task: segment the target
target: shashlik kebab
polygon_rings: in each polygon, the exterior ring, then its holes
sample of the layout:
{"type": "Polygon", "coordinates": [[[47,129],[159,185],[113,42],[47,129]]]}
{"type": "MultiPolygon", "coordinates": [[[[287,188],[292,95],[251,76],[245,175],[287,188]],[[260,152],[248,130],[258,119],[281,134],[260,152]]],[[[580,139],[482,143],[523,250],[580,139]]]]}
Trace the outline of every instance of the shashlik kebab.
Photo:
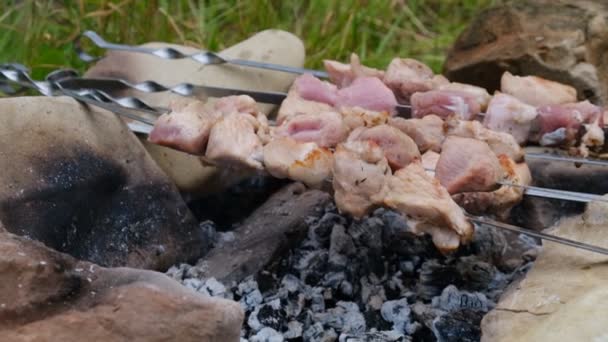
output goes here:
{"type": "MultiPolygon", "coordinates": [[[[98,59],[86,53],[82,48],[81,39],[88,38],[99,48],[149,54],[166,59],[180,59],[189,58],[204,65],[229,63],[237,65],[329,78],[338,88],[345,88],[356,82],[368,86],[373,85],[370,81],[362,82],[356,80],[362,78],[377,78],[394,93],[396,109],[405,110],[409,106],[414,117],[420,117],[431,113],[440,116],[455,114],[463,119],[469,120],[480,114],[484,116],[484,127],[513,134],[519,143],[529,142],[552,147],[565,147],[571,154],[587,157],[591,149],[600,150],[604,142],[604,110],[586,101],[577,101],[577,92],[573,87],[534,76],[515,76],[506,71],[502,76],[500,92],[491,97],[485,89],[467,84],[451,82],[441,75],[437,75],[425,64],[410,58],[394,58],[384,71],[363,65],[356,54],[351,54],[350,63],[346,64],[333,60],[324,60],[324,67],[327,72],[258,62],[227,59],[214,52],[204,51],[188,55],[171,48],[156,49],[110,43],[92,31],[86,31],[74,41],[74,46],[82,60],[91,61],[98,59]],[[488,113],[482,113],[487,108],[488,113]]],[[[313,90],[313,100],[319,102],[340,101],[334,104],[340,105],[343,98],[336,99],[331,93],[321,94],[313,90]]],[[[375,90],[369,90],[377,95],[382,93],[375,90]]]]}
{"type": "MultiPolygon", "coordinates": [[[[333,177],[332,181],[338,198],[343,195],[342,210],[358,216],[376,206],[384,205],[400,211],[411,218],[415,231],[430,233],[439,249],[445,252],[451,251],[461,243],[469,241],[473,226],[467,219],[480,224],[523,233],[540,238],[607,255],[608,249],[562,238],[541,232],[537,232],[464,213],[454,202],[447,191],[433,175],[434,169],[430,171],[424,165],[436,165],[440,158],[436,152],[429,150],[418,159],[414,150],[409,164],[391,174],[393,167],[400,167],[399,161],[404,162],[398,151],[391,151],[391,145],[374,138],[374,132],[363,131],[369,127],[358,127],[359,132],[338,145],[334,154],[326,148],[319,149],[315,142],[299,142],[288,136],[272,140],[262,149],[264,161],[271,168],[275,165],[275,172],[282,173],[293,179],[321,180],[325,177],[323,164],[332,163],[331,171],[340,169],[340,165],[347,167],[343,177],[333,177]],[[368,166],[360,172],[381,171],[385,177],[359,178],[348,170],[358,162],[368,166]],[[297,154],[290,148],[284,149],[284,153],[268,153],[272,142],[279,147],[295,143],[297,154]],[[370,193],[378,183],[385,184],[379,193],[370,193]],[[345,163],[338,163],[341,148],[345,151],[345,163]],[[313,169],[320,166],[321,173],[313,169]],[[392,167],[388,161],[387,156],[392,160],[392,167]],[[346,191],[340,192],[340,186],[346,191]],[[355,187],[356,192],[348,187],[355,187]]],[[[272,136],[263,132],[268,120],[258,114],[246,113],[241,127],[238,118],[239,111],[248,111],[248,105],[256,103],[245,96],[230,96],[213,105],[219,114],[225,115],[228,123],[232,122],[237,127],[253,128],[260,139],[267,139],[272,136]]],[[[76,91],[60,87],[58,93],[72,97],[80,101],[101,107],[133,119],[138,120],[125,106],[125,102],[107,103],[104,98],[87,91],[76,91]]],[[[220,150],[214,158],[224,164],[241,167],[245,165],[239,158],[244,156],[229,149],[220,150]]],[[[512,179],[525,181],[527,166],[519,168],[504,154],[499,159],[507,161],[505,171],[512,179]]],[[[250,134],[242,141],[254,144],[254,157],[247,166],[259,167],[259,152],[254,137],[250,134]]],[[[230,124],[218,125],[217,142],[222,142],[221,136],[229,137],[235,131],[230,124]]],[[[189,107],[200,107],[200,101],[173,103],[174,108],[186,114],[189,107]]],[[[479,197],[487,200],[500,195],[503,185],[492,195],[479,197]]],[[[473,164],[464,165],[464,174],[476,171],[473,164]]],[[[25,76],[20,80],[37,89],[39,85],[32,83],[30,78],[25,76]]],[[[504,200],[502,205],[490,209],[508,210],[509,202],[504,200]]],[[[39,90],[44,94],[51,96],[46,86],[39,90]]],[[[492,165],[492,157],[489,153],[490,158],[483,165],[492,165]]],[[[515,191],[513,198],[521,197],[521,192],[515,191]]],[[[376,134],[387,128],[376,128],[376,134]]],[[[180,132],[168,130],[171,135],[180,132]]],[[[396,133],[396,137],[408,135],[396,133]]],[[[232,146],[244,147],[234,143],[232,146]]],[[[481,206],[482,211],[489,208],[481,206]]]]}

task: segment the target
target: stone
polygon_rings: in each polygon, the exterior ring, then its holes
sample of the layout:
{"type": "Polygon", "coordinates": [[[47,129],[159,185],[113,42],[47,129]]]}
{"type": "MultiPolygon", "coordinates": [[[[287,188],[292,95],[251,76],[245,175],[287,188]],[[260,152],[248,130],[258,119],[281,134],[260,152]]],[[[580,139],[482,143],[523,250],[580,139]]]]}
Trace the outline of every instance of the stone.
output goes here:
{"type": "MultiPolygon", "coordinates": [[[[111,51],[85,73],[85,77],[117,77],[133,82],[142,82],[151,79],[165,85],[176,85],[183,82],[204,85],[262,91],[286,91],[295,78],[295,74],[232,65],[228,64],[203,66],[192,59],[166,60],[149,55],[118,51],[111,51]]],[[[182,192],[195,196],[200,196],[219,191],[230,185],[234,184],[251,174],[232,171],[228,172],[212,167],[202,165],[198,157],[147,142],[145,135],[139,135],[140,139],[152,157],[174,182],[182,192]]],[[[301,40],[289,32],[271,29],[259,32],[237,44],[219,52],[223,57],[245,59],[297,67],[302,67],[305,59],[305,49],[301,40]]],[[[131,90],[127,90],[114,95],[127,96],[137,96],[152,106],[166,107],[171,100],[180,96],[169,92],[148,94],[131,90]]],[[[179,45],[156,42],[150,42],[140,46],[150,48],[172,47],[187,54],[198,52],[196,48],[179,45]]],[[[259,108],[267,114],[276,107],[271,105],[263,105],[259,108]]],[[[204,93],[196,96],[204,98],[204,93]]]]}
{"type": "Polygon", "coordinates": [[[165,270],[175,263],[194,262],[211,248],[210,232],[200,228],[179,194],[178,190],[151,158],[136,138],[116,115],[101,109],[85,106],[70,98],[62,97],[17,97],[0,99],[0,170],[0,220],[8,231],[40,241],[50,247],[80,259],[96,263],[102,266],[124,266],[160,270],[165,270]]]}
{"type": "Polygon", "coordinates": [[[274,195],[259,208],[234,231],[235,237],[234,241],[223,243],[221,247],[213,249],[202,259],[206,266],[206,276],[215,278],[223,283],[238,282],[250,275],[254,275],[275,261],[278,255],[287,251],[299,241],[305,237],[308,229],[305,219],[311,216],[320,215],[320,210],[325,204],[330,202],[331,198],[327,193],[317,190],[308,190],[300,183],[293,183],[285,187],[274,195]]]}
{"type": "MultiPolygon", "coordinates": [[[[542,340],[587,341],[602,340],[606,338],[606,327],[608,323],[608,290],[605,285],[608,280],[608,256],[550,242],[544,241],[542,250],[527,275],[518,282],[512,283],[507,289],[494,309],[484,316],[482,323],[482,341],[537,341],[542,340]]],[[[597,201],[589,203],[584,214],[562,219],[560,223],[546,231],[553,235],[602,247],[608,249],[608,203],[597,201]]]]}
{"type": "Polygon", "coordinates": [[[582,0],[527,0],[514,2],[506,2],[481,12],[458,37],[447,57],[443,70],[446,77],[452,81],[474,84],[487,88],[491,93],[498,89],[503,71],[508,71],[516,75],[534,75],[571,85],[577,89],[579,99],[589,99],[592,103],[608,104],[608,61],[605,57],[608,50],[608,4],[602,1],[582,0]]]}
{"type": "Polygon", "coordinates": [[[229,300],[201,295],[160,273],[123,267],[117,268],[106,268],[90,263],[77,260],[66,254],[52,250],[37,242],[6,232],[0,226],[0,334],[5,342],[45,341],[54,340],[67,342],[86,341],[95,342],[100,341],[239,341],[240,330],[245,315],[238,304],[229,300]]]}

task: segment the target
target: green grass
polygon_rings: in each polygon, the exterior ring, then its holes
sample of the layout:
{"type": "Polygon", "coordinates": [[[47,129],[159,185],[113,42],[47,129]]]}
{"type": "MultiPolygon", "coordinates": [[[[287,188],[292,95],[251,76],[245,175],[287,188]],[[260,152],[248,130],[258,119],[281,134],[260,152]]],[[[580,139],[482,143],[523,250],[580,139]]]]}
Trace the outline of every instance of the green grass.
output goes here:
{"type": "Polygon", "coordinates": [[[67,0],[61,1],[5,0],[0,2],[0,62],[19,62],[33,69],[35,77],[41,77],[54,68],[69,67],[83,70],[87,67],[73,53],[71,42],[79,32],[89,29],[97,32],[109,41],[132,44],[154,41],[165,41],[218,51],[264,29],[275,28],[287,30],[302,38],[307,48],[307,67],[319,68],[324,58],[347,60],[351,52],[357,52],[365,64],[382,68],[395,56],[418,58],[439,72],[448,48],[470,19],[483,8],[496,4],[499,0],[311,0],[304,1],[274,0],[232,0],[218,1],[172,0],[124,0],[120,1],[98,0],[67,0]]]}

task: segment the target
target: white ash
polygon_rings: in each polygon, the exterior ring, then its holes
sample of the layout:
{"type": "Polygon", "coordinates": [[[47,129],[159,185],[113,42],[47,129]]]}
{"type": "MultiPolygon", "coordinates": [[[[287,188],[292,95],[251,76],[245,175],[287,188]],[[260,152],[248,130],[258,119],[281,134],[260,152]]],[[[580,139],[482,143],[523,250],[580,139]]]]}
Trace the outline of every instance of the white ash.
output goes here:
{"type": "MultiPolygon", "coordinates": [[[[204,278],[204,263],[193,266],[181,265],[173,267],[166,273],[186,286],[207,295],[231,298],[241,303],[246,315],[242,333],[242,341],[478,341],[480,337],[480,321],[484,314],[494,307],[499,295],[513,279],[525,273],[533,260],[537,248],[536,242],[477,227],[476,239],[468,246],[464,246],[454,255],[446,257],[438,253],[429,236],[418,236],[409,232],[406,219],[394,212],[382,209],[361,220],[353,220],[337,213],[336,207],[331,204],[320,218],[307,218],[309,230],[306,238],[268,269],[256,275],[252,275],[237,284],[222,284],[213,278],[204,278]],[[516,250],[506,244],[510,241],[515,241],[516,250]]],[[[218,233],[216,237],[216,244],[231,243],[235,237],[229,233],[218,233]]]]}

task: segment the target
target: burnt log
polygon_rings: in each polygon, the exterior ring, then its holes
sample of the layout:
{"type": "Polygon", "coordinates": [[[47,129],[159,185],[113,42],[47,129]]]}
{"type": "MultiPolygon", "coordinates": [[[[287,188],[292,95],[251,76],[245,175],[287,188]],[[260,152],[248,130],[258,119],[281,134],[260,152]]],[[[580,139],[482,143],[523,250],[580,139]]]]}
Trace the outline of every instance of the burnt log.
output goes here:
{"type": "Polygon", "coordinates": [[[318,190],[306,190],[305,186],[300,183],[294,183],[287,186],[275,194],[248,218],[234,231],[235,239],[229,242],[220,244],[212,249],[203,260],[206,267],[206,276],[215,278],[224,283],[237,282],[250,275],[254,275],[279,259],[284,252],[304,238],[308,229],[307,219],[314,215],[319,216],[326,205],[330,203],[331,195],[318,190]]]}
{"type": "Polygon", "coordinates": [[[579,99],[588,99],[595,103],[608,104],[608,4],[604,1],[576,0],[526,0],[506,3],[481,12],[461,34],[457,39],[446,59],[443,72],[449,80],[478,85],[486,88],[491,92],[500,88],[500,79],[503,72],[508,71],[516,75],[535,75],[574,86],[577,90],[579,99]]]}

